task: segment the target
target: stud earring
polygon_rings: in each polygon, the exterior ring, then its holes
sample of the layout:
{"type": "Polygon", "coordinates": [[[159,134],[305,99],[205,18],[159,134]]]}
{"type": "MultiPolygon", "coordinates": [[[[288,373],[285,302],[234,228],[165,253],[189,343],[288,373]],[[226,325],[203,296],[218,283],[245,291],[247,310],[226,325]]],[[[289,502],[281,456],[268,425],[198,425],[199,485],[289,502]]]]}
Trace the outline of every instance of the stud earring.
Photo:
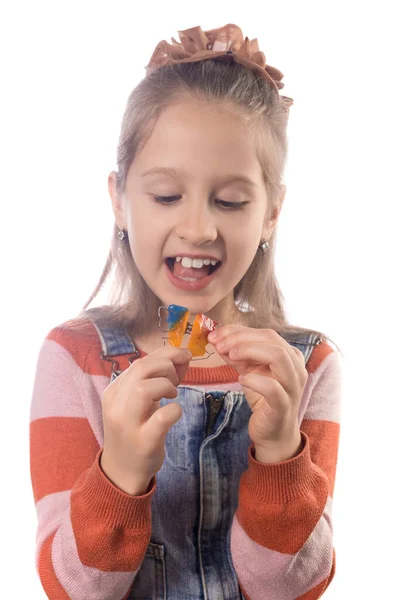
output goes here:
{"type": "Polygon", "coordinates": [[[270,246],[269,242],[266,240],[264,240],[259,246],[263,253],[266,253],[270,246]]]}

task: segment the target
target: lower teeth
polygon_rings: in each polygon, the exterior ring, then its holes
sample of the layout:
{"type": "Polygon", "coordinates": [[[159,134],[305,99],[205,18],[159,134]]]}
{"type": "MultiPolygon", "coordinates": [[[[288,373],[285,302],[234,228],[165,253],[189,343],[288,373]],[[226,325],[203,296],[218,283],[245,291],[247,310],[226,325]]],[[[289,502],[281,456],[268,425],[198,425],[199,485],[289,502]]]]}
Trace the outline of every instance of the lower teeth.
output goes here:
{"type": "Polygon", "coordinates": [[[193,278],[189,278],[178,276],[179,279],[186,281],[197,281],[197,279],[193,278]]]}

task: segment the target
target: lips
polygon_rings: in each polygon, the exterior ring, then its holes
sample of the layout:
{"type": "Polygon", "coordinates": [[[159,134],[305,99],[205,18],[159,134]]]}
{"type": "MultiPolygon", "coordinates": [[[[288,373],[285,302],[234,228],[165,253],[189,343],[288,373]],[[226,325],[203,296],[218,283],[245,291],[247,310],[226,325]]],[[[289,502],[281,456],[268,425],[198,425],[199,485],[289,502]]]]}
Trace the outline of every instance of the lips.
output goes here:
{"type": "Polygon", "coordinates": [[[203,289],[207,287],[212,281],[221,267],[221,263],[213,268],[213,272],[197,280],[193,281],[182,279],[174,274],[174,270],[170,268],[166,258],[165,263],[166,275],[170,282],[177,288],[183,290],[195,292],[203,289]]]}

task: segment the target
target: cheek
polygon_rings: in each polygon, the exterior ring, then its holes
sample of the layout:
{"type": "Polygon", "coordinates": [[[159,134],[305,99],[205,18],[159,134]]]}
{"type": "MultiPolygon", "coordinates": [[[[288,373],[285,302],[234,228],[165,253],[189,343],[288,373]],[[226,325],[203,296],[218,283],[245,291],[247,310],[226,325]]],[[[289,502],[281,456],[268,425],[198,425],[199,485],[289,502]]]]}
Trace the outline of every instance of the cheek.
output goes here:
{"type": "Polygon", "coordinates": [[[250,252],[247,249],[247,252],[242,254],[240,262],[238,262],[238,268],[240,269],[242,278],[245,275],[249,268],[252,262],[254,257],[254,253],[250,252]]]}
{"type": "Polygon", "coordinates": [[[154,263],[160,260],[160,256],[161,250],[159,244],[159,238],[154,235],[154,239],[144,231],[142,231],[132,240],[131,245],[132,254],[134,259],[137,263],[149,265],[154,263]]]}
{"type": "Polygon", "coordinates": [[[149,282],[146,278],[151,278],[161,272],[164,267],[163,255],[165,246],[163,232],[144,226],[135,231],[134,238],[130,240],[130,244],[132,255],[137,267],[145,279],[149,282]]]}
{"type": "Polygon", "coordinates": [[[230,257],[229,264],[229,268],[224,275],[232,282],[232,277],[234,280],[236,286],[241,279],[245,276],[254,257],[254,253],[252,250],[250,243],[247,247],[242,245],[231,252],[230,257]]]}
{"type": "Polygon", "coordinates": [[[134,254],[147,255],[149,258],[158,252],[164,238],[165,225],[161,219],[153,215],[144,205],[143,210],[139,210],[137,207],[133,208],[130,216],[131,232],[131,246],[134,250],[134,254]]]}
{"type": "Polygon", "coordinates": [[[256,242],[258,233],[248,233],[244,230],[236,229],[235,232],[236,238],[234,243],[232,244],[230,252],[231,259],[233,264],[237,265],[237,268],[246,271],[253,260],[257,252],[258,242],[256,242]]]}

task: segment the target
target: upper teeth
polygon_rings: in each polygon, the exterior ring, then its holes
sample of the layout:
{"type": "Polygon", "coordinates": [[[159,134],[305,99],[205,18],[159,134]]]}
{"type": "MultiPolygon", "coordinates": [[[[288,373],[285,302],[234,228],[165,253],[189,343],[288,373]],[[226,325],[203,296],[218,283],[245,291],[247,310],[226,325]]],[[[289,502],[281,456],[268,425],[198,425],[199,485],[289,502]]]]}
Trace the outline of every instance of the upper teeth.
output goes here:
{"type": "Polygon", "coordinates": [[[207,259],[201,259],[199,258],[193,259],[186,257],[181,257],[177,256],[175,260],[178,262],[182,262],[182,266],[186,268],[202,268],[205,264],[206,266],[210,265],[215,266],[219,261],[207,259]]]}

